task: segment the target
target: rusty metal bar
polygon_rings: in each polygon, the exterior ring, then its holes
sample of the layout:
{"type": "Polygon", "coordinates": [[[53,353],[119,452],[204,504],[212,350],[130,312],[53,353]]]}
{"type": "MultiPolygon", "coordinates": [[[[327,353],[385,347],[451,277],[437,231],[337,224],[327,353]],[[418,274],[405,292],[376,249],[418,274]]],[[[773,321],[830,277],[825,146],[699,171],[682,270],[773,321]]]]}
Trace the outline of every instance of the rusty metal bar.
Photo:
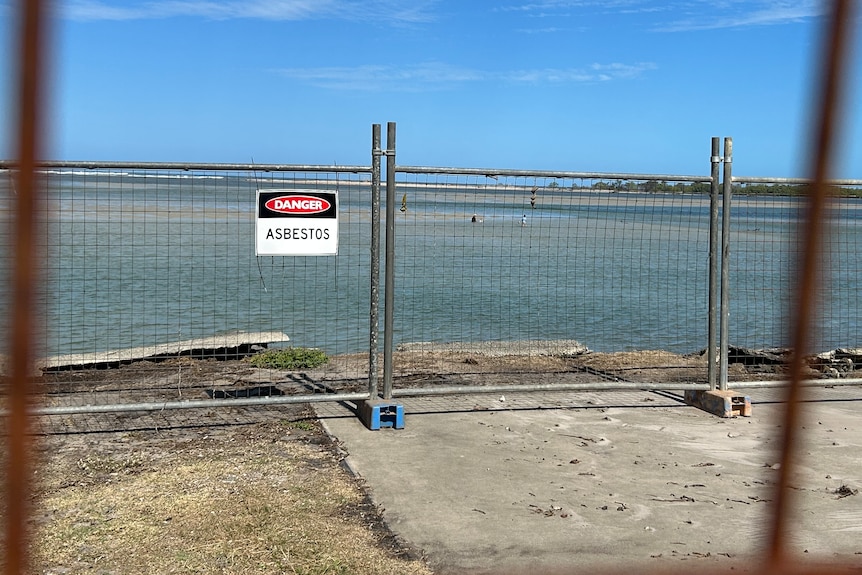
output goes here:
{"type": "Polygon", "coordinates": [[[766,554],[767,566],[777,570],[791,566],[791,558],[787,556],[793,497],[791,483],[798,454],[798,436],[803,420],[801,405],[805,357],[810,344],[820,278],[819,262],[824,233],[829,229],[825,224],[829,191],[828,175],[832,169],[833,149],[838,140],[836,136],[849,38],[849,28],[854,22],[853,12],[854,2],[846,0],[834,0],[830,5],[823,42],[823,64],[820,68],[822,75],[814,88],[818,91],[818,105],[812,125],[816,131],[811,152],[812,183],[809,189],[808,212],[801,231],[804,242],[798,273],[799,281],[792,315],[791,342],[794,351],[789,368],[789,385],[781,439],[780,458],[781,472],[776,487],[766,554]]]}
{"type": "Polygon", "coordinates": [[[28,431],[31,391],[30,376],[36,342],[36,291],[39,262],[37,247],[40,243],[38,210],[40,205],[36,169],[42,146],[43,39],[45,21],[42,2],[35,0],[22,0],[19,4],[21,34],[18,89],[17,182],[11,223],[13,231],[10,248],[12,255],[10,321],[7,337],[10,376],[7,393],[7,447],[5,535],[5,569],[8,574],[25,573],[28,566],[28,543],[27,530],[31,449],[28,431]]]}

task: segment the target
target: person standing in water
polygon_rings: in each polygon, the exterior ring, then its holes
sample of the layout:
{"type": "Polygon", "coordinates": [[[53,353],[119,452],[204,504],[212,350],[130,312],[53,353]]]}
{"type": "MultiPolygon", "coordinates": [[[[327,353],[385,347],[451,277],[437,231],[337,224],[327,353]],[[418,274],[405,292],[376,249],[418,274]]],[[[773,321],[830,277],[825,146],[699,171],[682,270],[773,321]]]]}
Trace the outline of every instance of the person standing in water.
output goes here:
{"type": "Polygon", "coordinates": [[[526,226],[527,224],[527,218],[526,214],[524,214],[521,219],[520,222],[522,227],[526,226]]]}

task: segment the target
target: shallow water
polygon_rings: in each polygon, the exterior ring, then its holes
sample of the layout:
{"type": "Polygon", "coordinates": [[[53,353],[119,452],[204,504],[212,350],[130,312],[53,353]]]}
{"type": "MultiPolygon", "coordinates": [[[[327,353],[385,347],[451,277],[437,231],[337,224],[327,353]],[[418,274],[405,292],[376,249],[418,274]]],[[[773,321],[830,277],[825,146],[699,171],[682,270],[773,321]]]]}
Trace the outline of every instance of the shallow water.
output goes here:
{"type": "MultiPolygon", "coordinates": [[[[586,190],[544,190],[533,210],[525,190],[425,186],[405,186],[407,211],[396,210],[394,342],[575,339],[594,350],[663,349],[683,353],[704,349],[707,340],[708,200],[702,196],[595,192],[586,190]]],[[[357,180],[338,182],[340,239],[338,256],[256,257],[254,251],[254,197],[261,182],[245,176],[141,174],[55,174],[48,178],[50,210],[44,289],[46,354],[77,353],[146,345],[234,331],[284,330],[295,345],[324,348],[330,354],[368,350],[370,275],[370,197],[367,185],[357,180]]],[[[732,213],[730,344],[765,348],[784,345],[798,238],[798,201],[787,198],[737,197],[732,213]]],[[[829,287],[825,292],[816,349],[854,347],[860,342],[857,249],[860,244],[859,200],[843,200],[830,238],[829,287]]],[[[274,181],[263,187],[335,189],[334,182],[274,181]]],[[[381,276],[381,330],[383,323],[383,280],[381,276]]],[[[8,269],[8,255],[0,263],[8,269]]]]}

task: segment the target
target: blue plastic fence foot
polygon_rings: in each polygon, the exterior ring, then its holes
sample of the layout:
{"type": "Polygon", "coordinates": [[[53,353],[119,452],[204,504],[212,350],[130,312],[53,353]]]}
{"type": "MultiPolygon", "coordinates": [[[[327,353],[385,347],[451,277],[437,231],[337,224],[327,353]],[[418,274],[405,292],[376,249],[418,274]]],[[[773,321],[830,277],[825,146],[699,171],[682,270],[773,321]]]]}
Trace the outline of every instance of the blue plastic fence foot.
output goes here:
{"type": "Polygon", "coordinates": [[[358,403],[358,414],[361,421],[371,430],[378,430],[382,427],[391,427],[397,429],[404,429],[404,410],[403,405],[398,404],[385,400],[363,400],[358,403]]]}

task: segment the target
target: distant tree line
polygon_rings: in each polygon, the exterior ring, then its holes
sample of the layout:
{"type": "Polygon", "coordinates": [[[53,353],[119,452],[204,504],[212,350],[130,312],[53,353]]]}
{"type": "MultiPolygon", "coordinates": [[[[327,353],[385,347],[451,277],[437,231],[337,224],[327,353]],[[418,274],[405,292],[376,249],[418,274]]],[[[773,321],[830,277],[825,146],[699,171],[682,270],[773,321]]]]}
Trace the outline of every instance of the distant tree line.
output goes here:
{"type": "MultiPolygon", "coordinates": [[[[710,182],[677,182],[673,183],[657,180],[638,181],[632,180],[600,180],[591,185],[589,189],[618,192],[663,193],[698,194],[710,194],[710,182]]],[[[751,195],[801,196],[807,193],[808,184],[735,184],[732,188],[733,194],[751,195]]],[[[833,194],[842,197],[862,197],[862,189],[854,187],[842,186],[835,186],[833,194]]]]}
{"type": "Polygon", "coordinates": [[[644,181],[626,180],[615,180],[605,181],[601,180],[594,183],[590,188],[594,190],[603,190],[617,192],[665,193],[706,194],[710,193],[710,184],[706,182],[684,182],[668,183],[667,181],[651,180],[644,181]]]}
{"type": "MultiPolygon", "coordinates": [[[[749,195],[768,194],[786,196],[801,196],[807,194],[809,185],[805,184],[740,184],[733,186],[733,193],[749,195]]],[[[832,194],[841,197],[862,197],[862,189],[854,187],[844,186],[832,186],[832,194]]]]}

